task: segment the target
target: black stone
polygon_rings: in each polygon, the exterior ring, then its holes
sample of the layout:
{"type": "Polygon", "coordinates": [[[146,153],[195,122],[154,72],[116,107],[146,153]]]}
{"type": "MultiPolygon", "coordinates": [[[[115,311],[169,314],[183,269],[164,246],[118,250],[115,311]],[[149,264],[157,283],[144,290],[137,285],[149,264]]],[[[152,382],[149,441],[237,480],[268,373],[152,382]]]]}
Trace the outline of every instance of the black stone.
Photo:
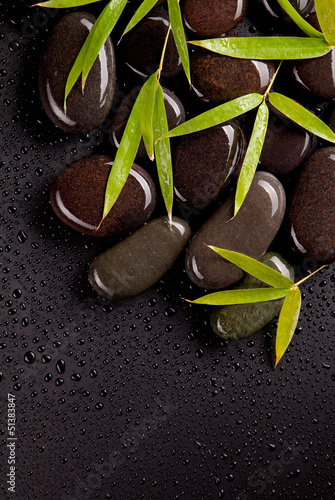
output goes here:
{"type": "Polygon", "coordinates": [[[324,56],[313,59],[302,60],[295,65],[293,69],[293,76],[299,87],[301,87],[320,97],[327,99],[333,99],[335,96],[335,81],[334,77],[335,73],[335,51],[333,48],[329,53],[324,56]]]}

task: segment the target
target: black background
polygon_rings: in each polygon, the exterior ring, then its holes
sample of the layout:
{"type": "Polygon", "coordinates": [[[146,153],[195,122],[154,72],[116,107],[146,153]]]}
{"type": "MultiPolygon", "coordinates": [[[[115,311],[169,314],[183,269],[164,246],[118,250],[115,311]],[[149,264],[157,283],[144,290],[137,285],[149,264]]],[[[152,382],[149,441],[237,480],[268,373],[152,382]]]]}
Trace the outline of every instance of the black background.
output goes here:
{"type": "MultiPolygon", "coordinates": [[[[83,236],[60,223],[50,208],[48,194],[50,183],[65,165],[94,152],[109,151],[105,135],[98,131],[86,136],[70,136],[54,128],[42,111],[36,87],[37,64],[40,47],[53,22],[51,16],[38,18],[19,1],[14,4],[0,1],[0,177],[1,181],[0,258],[0,308],[1,472],[2,498],[115,499],[195,498],[260,499],[276,498],[327,499],[334,496],[334,383],[335,269],[332,265],[303,285],[303,306],[297,332],[279,367],[273,370],[275,322],[248,340],[228,344],[215,337],[208,323],[208,310],[186,304],[180,298],[200,295],[191,286],[183,270],[182,260],[155,288],[132,300],[112,304],[96,295],[87,281],[88,268],[93,258],[114,242],[83,236]],[[6,484],[8,469],[7,393],[15,394],[17,416],[16,437],[17,478],[15,494],[8,493],[6,484]],[[26,30],[29,18],[35,29],[26,30]]],[[[119,98],[127,87],[119,82],[119,98]]]]}

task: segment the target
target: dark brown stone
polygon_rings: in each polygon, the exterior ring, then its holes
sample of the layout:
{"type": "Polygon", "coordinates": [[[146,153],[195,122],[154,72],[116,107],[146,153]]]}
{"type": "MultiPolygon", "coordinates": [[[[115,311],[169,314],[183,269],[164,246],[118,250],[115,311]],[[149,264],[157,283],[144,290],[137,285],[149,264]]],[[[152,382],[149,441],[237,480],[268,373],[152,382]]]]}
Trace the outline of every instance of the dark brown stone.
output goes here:
{"type": "MultiPolygon", "coordinates": [[[[110,141],[114,148],[118,149],[126,124],[141,87],[135,87],[123,100],[115,113],[110,130],[110,141]]],[[[185,121],[185,110],[183,105],[177,96],[172,92],[166,88],[163,87],[163,95],[168,124],[170,130],[181,124],[185,121]]],[[[137,158],[145,158],[147,154],[144,143],[142,138],[137,154],[137,158]]]]}
{"type": "MultiPolygon", "coordinates": [[[[258,0],[264,7],[268,15],[274,20],[280,19],[281,20],[293,24],[292,20],[288,14],[284,11],[276,0],[258,0]]],[[[314,5],[314,0],[290,0],[290,2],[295,9],[304,19],[310,13],[314,5]]]]}
{"type": "Polygon", "coordinates": [[[271,113],[264,144],[261,155],[261,161],[262,165],[272,172],[279,175],[285,175],[289,174],[302,164],[310,152],[312,143],[311,135],[305,130],[296,125],[291,121],[284,118],[282,119],[271,113]]]}
{"type": "Polygon", "coordinates": [[[233,219],[234,209],[234,193],[229,197],[200,229],[193,238],[188,246],[185,261],[187,274],[194,283],[202,288],[213,289],[221,289],[233,285],[243,277],[243,270],[228,262],[213,251],[207,245],[214,246],[243,253],[258,260],[265,253],[280,227],[284,215],[286,204],[286,199],[284,189],[276,177],[266,172],[257,172],[246,198],[237,215],[233,219]]]}
{"type": "Polygon", "coordinates": [[[335,51],[333,48],[329,53],[321,57],[313,59],[307,59],[297,63],[293,69],[293,76],[298,85],[318,96],[327,99],[333,99],[335,96],[335,81],[334,77],[335,73],[335,51]]]}
{"type": "MultiPolygon", "coordinates": [[[[152,11],[132,30],[124,37],[120,47],[123,53],[123,57],[126,65],[142,77],[148,77],[158,69],[163,48],[169,25],[169,20],[168,15],[160,11],[152,11]]],[[[166,78],[174,78],[181,71],[182,66],[174,40],[172,32],[171,31],[168,41],[163,65],[162,76],[166,78]]]]}
{"type": "Polygon", "coordinates": [[[305,257],[315,259],[319,265],[335,261],[335,211],[334,207],[335,199],[335,147],[328,147],[317,151],[308,159],[303,168],[295,189],[294,197],[289,211],[289,229],[294,248],[305,257]]]}
{"type": "Polygon", "coordinates": [[[185,0],[183,6],[183,14],[186,26],[199,37],[219,37],[227,33],[238,25],[245,15],[247,9],[248,1],[246,0],[195,0],[185,0]]]}
{"type": "Polygon", "coordinates": [[[93,66],[87,78],[84,95],[82,91],[80,78],[76,83],[67,100],[67,113],[64,112],[64,98],[67,79],[78,54],[88,35],[96,19],[90,14],[83,12],[73,12],[63,16],[55,26],[44,44],[39,66],[39,89],[42,103],[47,114],[56,126],[66,131],[74,133],[87,132],[99,126],[105,119],[111,107],[114,95],[115,83],[115,59],[112,41],[108,39],[93,66]]]}
{"type": "Polygon", "coordinates": [[[209,53],[201,52],[192,58],[191,65],[191,73],[193,88],[198,97],[205,101],[220,102],[228,101],[253,92],[263,93],[274,75],[275,65],[271,62],[237,59],[213,53],[209,53]]]}
{"type": "Polygon", "coordinates": [[[156,192],[154,184],[148,173],[139,166],[134,164],[123,189],[113,208],[98,229],[103,212],[105,191],[113,160],[107,156],[98,155],[87,157],[74,163],[70,166],[65,168],[53,182],[51,186],[50,197],[52,208],[62,221],[72,228],[88,235],[101,237],[108,236],[118,236],[128,234],[142,226],[151,216],[156,204],[156,192]]]}
{"type": "Polygon", "coordinates": [[[177,196],[180,200],[195,208],[202,209],[218,198],[231,179],[231,174],[235,171],[240,169],[246,149],[246,141],[244,133],[237,121],[233,121],[217,126],[209,129],[182,137],[176,149],[174,165],[174,185],[177,196]]]}
{"type": "Polygon", "coordinates": [[[191,235],[191,231],[188,225],[184,220],[173,217],[171,225],[166,216],[152,221],[113,247],[104,252],[95,259],[90,268],[89,275],[90,282],[96,291],[105,298],[112,300],[126,299],[140,294],[147,290],[160,280],[173,265],[185,246],[191,235]]]}

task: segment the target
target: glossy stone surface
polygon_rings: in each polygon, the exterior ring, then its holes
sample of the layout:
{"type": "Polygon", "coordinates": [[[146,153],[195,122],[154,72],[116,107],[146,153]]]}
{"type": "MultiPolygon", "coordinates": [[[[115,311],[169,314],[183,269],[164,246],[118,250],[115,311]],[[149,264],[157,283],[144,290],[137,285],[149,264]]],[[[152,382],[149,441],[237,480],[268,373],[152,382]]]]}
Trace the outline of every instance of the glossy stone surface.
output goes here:
{"type": "Polygon", "coordinates": [[[305,130],[299,127],[285,117],[281,118],[271,113],[264,144],[261,155],[261,161],[262,165],[272,172],[279,175],[286,175],[292,172],[303,163],[310,152],[312,143],[311,134],[305,130]]]}
{"type": "MultiPolygon", "coordinates": [[[[280,299],[271,301],[259,303],[234,305],[230,306],[215,307],[211,317],[211,325],[215,333],[222,338],[229,340],[235,340],[247,338],[258,331],[271,321],[280,310],[284,299],[280,299]]],[[[259,261],[279,272],[288,278],[294,280],[294,271],[292,266],[277,253],[269,252],[264,255],[259,261]]],[[[240,284],[235,289],[266,288],[270,286],[250,275],[246,275],[240,284]]]]}
{"type": "Polygon", "coordinates": [[[289,212],[289,230],[294,248],[305,257],[315,259],[318,265],[329,263],[335,261],[335,211],[334,207],[335,199],[335,146],[316,151],[306,162],[296,185],[294,197],[289,212]]]}
{"type": "MultiPolygon", "coordinates": [[[[115,113],[110,130],[110,141],[114,148],[118,148],[128,119],[139,92],[141,87],[136,87],[124,98],[115,113]]],[[[163,87],[163,96],[169,129],[174,128],[185,121],[185,109],[179,98],[167,88],[163,87]]],[[[147,153],[142,138],[137,154],[137,158],[143,158],[147,156],[147,153]]]]}
{"type": "Polygon", "coordinates": [[[237,120],[196,133],[187,135],[181,138],[176,150],[173,166],[175,191],[179,200],[195,208],[203,209],[218,198],[231,179],[232,173],[241,168],[246,148],[246,141],[244,133],[237,120]]]}
{"type": "MultiPolygon", "coordinates": [[[[124,37],[120,47],[123,53],[123,58],[127,66],[142,77],[148,77],[158,69],[162,51],[169,26],[169,20],[168,15],[161,11],[157,12],[153,11],[148,15],[144,19],[124,37]]],[[[169,37],[165,55],[162,76],[166,78],[173,78],[181,71],[182,66],[173,37],[172,32],[169,37]]]]}
{"type": "MultiPolygon", "coordinates": [[[[281,7],[276,0],[258,0],[264,7],[271,20],[279,20],[287,22],[291,24],[294,22],[291,19],[281,7]]],[[[314,0],[290,0],[290,2],[295,9],[304,19],[310,13],[313,8],[314,4],[314,0]]]]}
{"type": "Polygon", "coordinates": [[[244,95],[255,92],[263,93],[267,87],[274,74],[275,68],[274,64],[271,62],[237,59],[228,57],[213,53],[205,52],[201,52],[192,58],[191,63],[191,73],[193,89],[197,96],[205,101],[210,101],[218,103],[231,100],[244,95]]]}
{"type": "Polygon", "coordinates": [[[200,37],[219,37],[227,33],[235,27],[243,18],[246,12],[248,3],[247,0],[205,0],[185,0],[183,4],[183,14],[186,27],[192,31],[196,35],[200,37]]]}
{"type": "Polygon", "coordinates": [[[257,172],[246,198],[237,215],[233,219],[234,207],[234,193],[227,198],[195,235],[191,241],[187,249],[185,264],[187,273],[191,280],[200,287],[210,289],[222,289],[234,284],[243,277],[243,271],[234,265],[226,261],[206,245],[210,245],[246,254],[258,260],[267,250],[282,223],[286,205],[286,197],[283,187],[276,177],[266,172],[257,172]]]}
{"type": "Polygon", "coordinates": [[[298,85],[318,96],[327,99],[333,99],[335,96],[335,81],[334,77],[335,73],[335,51],[333,48],[329,53],[322,57],[300,61],[293,67],[293,76],[298,85]]]}
{"type": "Polygon", "coordinates": [[[113,247],[103,253],[95,259],[90,268],[89,279],[95,290],[102,296],[111,300],[118,300],[132,297],[144,292],[160,280],[173,265],[185,246],[191,235],[191,231],[188,225],[184,220],[174,217],[171,226],[165,216],[152,221],[113,247]]]}
{"type": "Polygon", "coordinates": [[[107,40],[92,68],[87,78],[84,95],[82,91],[80,78],[76,83],[67,100],[67,113],[64,112],[64,98],[67,79],[75,60],[95,21],[95,17],[84,12],[72,12],[62,17],[52,30],[44,45],[39,65],[39,89],[42,103],[47,114],[56,126],[66,131],[74,133],[87,132],[96,128],[104,121],[112,105],[115,87],[115,59],[113,46],[111,40],[107,40]]]}
{"type": "Polygon", "coordinates": [[[72,228],[88,235],[102,237],[128,234],[142,226],[152,215],[156,202],[156,189],[150,176],[144,169],[134,164],[122,191],[114,206],[98,229],[103,211],[105,191],[113,160],[108,156],[96,155],[87,157],[74,163],[70,166],[65,168],[52,183],[50,193],[50,199],[53,210],[62,221],[72,228]]]}

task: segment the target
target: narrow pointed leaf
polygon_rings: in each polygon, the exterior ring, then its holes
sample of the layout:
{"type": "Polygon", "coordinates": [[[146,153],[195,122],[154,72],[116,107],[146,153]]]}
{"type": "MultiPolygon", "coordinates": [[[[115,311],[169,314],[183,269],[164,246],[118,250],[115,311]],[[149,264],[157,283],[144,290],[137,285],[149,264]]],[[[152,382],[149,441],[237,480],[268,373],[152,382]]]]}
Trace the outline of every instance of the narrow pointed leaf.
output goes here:
{"type": "Polygon", "coordinates": [[[140,121],[143,138],[147,153],[150,159],[153,159],[154,150],[154,146],[153,139],[154,141],[153,130],[153,118],[156,92],[158,85],[157,72],[153,73],[143,87],[143,95],[141,104],[141,108],[140,121]]]}
{"type": "Polygon", "coordinates": [[[269,111],[266,104],[262,103],[258,110],[252,133],[244,160],[241,171],[239,176],[235,198],[235,203],[234,216],[237,214],[244,201],[249,190],[256,171],[263,146],[268,125],[269,111]]]}
{"type": "Polygon", "coordinates": [[[49,1],[38,3],[30,7],[39,6],[47,8],[68,8],[86,5],[89,4],[95,3],[102,0],[49,0],[49,1]]]}
{"type": "Polygon", "coordinates": [[[169,15],[174,38],[177,48],[187,79],[191,81],[189,56],[187,44],[185,34],[180,7],[179,0],[168,0],[169,15]]]}
{"type": "Polygon", "coordinates": [[[138,147],[142,136],[141,131],[140,121],[142,93],[143,89],[142,88],[136,100],[126,126],[108,179],[105,195],[103,218],[105,218],[113,206],[121,192],[126,181],[137,153],[138,147]]]}
{"type": "MultiPolygon", "coordinates": [[[[155,155],[161,190],[165,204],[169,217],[172,217],[173,195],[173,179],[172,164],[170,143],[170,139],[164,139],[155,143],[155,155]]],[[[168,131],[168,125],[165,107],[162,87],[159,84],[156,94],[154,116],[154,139],[156,139],[168,131]]]]}
{"type": "Polygon", "coordinates": [[[291,37],[269,36],[271,37],[255,37],[221,38],[188,42],[195,45],[203,47],[214,52],[236,58],[278,60],[307,59],[320,57],[328,53],[333,48],[324,40],[319,38],[291,37]]]}
{"type": "Polygon", "coordinates": [[[231,119],[241,115],[257,107],[262,102],[263,96],[257,93],[253,93],[238,98],[209,110],[184,123],[173,129],[159,139],[163,139],[169,137],[176,137],[200,131],[228,121],[231,119]]]}
{"type": "Polygon", "coordinates": [[[328,43],[334,46],[335,44],[335,4],[334,0],[315,0],[316,11],[319,23],[323,33],[328,43]]]}
{"type": "Polygon", "coordinates": [[[156,4],[158,0],[144,0],[131,19],[128,24],[122,35],[122,37],[137,25],[150,11],[156,4]]]}
{"type": "Polygon", "coordinates": [[[78,79],[83,72],[83,81],[87,79],[88,74],[94,63],[96,58],[111,32],[123,9],[126,4],[126,0],[111,0],[102,12],[92,28],[79,53],[69,75],[66,85],[64,102],[66,103],[67,98],[78,79]]]}
{"type": "Polygon", "coordinates": [[[289,291],[289,288],[261,288],[259,289],[244,289],[226,290],[210,294],[199,298],[193,301],[187,301],[192,303],[206,305],[231,305],[264,302],[280,299],[286,296],[289,291]]]}
{"type": "Polygon", "coordinates": [[[285,352],[293,336],[299,319],[299,315],[301,307],[301,293],[299,288],[295,287],[287,294],[281,310],[278,325],[276,339],[276,366],[285,352]]]}
{"type": "Polygon", "coordinates": [[[286,116],[299,125],[317,136],[327,140],[328,141],[335,143],[335,133],[321,120],[298,103],[287,97],[281,94],[273,92],[269,94],[269,100],[271,104],[286,116]]]}
{"type": "Polygon", "coordinates": [[[277,271],[258,261],[250,257],[240,253],[215,247],[210,246],[211,249],[230,262],[236,265],[249,274],[271,286],[279,288],[292,287],[295,283],[289,278],[288,278],[277,271]]]}
{"type": "Polygon", "coordinates": [[[312,26],[298,13],[289,0],[278,0],[278,2],[285,11],[301,30],[310,37],[319,38],[324,39],[324,34],[317,30],[312,26]]]}

